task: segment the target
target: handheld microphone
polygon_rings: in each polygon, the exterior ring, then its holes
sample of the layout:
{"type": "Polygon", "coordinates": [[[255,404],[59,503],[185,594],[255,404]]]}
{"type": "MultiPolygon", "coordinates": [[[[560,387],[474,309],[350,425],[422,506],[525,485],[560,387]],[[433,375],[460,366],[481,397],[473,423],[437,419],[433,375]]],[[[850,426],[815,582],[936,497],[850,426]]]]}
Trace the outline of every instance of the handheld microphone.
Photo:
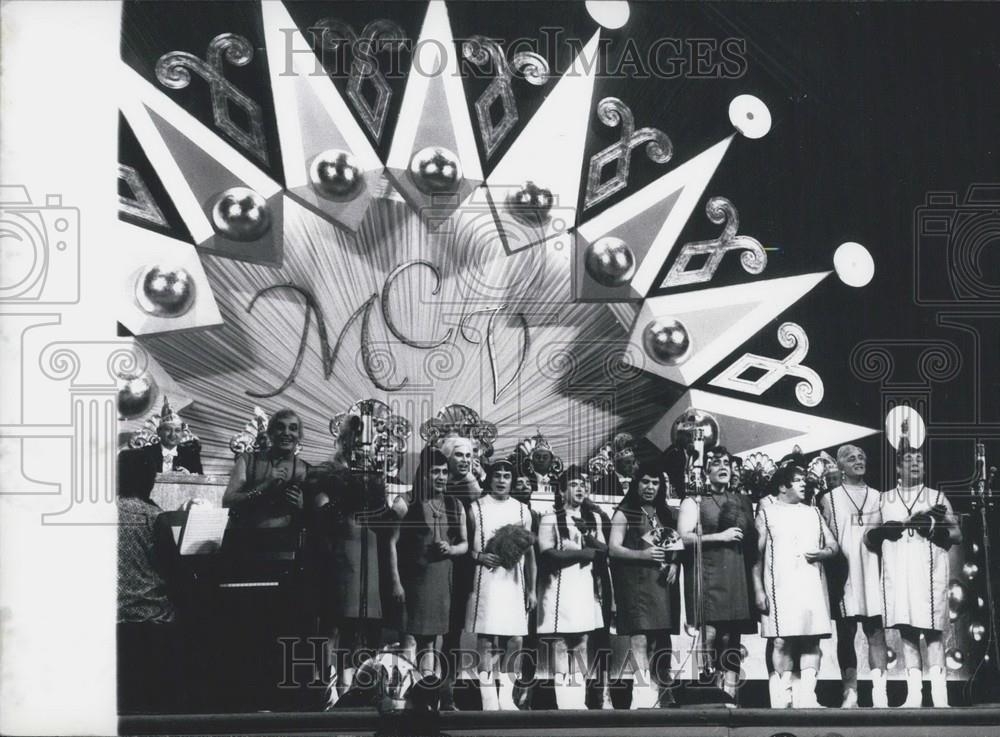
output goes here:
{"type": "Polygon", "coordinates": [[[987,478],[988,478],[984,443],[976,443],[975,450],[975,470],[974,477],[976,481],[978,493],[981,494],[985,493],[987,485],[987,478]]]}

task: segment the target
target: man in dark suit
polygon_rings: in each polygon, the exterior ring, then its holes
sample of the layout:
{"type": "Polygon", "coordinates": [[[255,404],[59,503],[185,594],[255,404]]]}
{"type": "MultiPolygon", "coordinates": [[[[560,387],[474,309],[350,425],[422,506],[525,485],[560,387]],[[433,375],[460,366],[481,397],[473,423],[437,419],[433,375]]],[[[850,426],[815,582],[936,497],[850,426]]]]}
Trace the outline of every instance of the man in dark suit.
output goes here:
{"type": "Polygon", "coordinates": [[[127,490],[130,494],[148,497],[158,473],[171,471],[204,474],[200,456],[200,443],[169,405],[165,398],[161,415],[150,418],[146,426],[135,435],[143,443],[142,447],[122,451],[119,456],[119,488],[127,490]],[[157,429],[152,432],[153,425],[157,429]]]}

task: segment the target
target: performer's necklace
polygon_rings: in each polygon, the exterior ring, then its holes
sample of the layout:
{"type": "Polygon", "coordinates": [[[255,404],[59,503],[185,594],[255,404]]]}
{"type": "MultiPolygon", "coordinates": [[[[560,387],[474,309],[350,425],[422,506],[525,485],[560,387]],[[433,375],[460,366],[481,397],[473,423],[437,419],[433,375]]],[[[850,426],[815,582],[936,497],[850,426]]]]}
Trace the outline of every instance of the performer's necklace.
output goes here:
{"type": "Polygon", "coordinates": [[[659,529],[660,525],[658,520],[655,515],[656,514],[651,514],[647,511],[645,505],[639,507],[645,516],[650,528],[654,530],[659,529]]]}
{"type": "Polygon", "coordinates": [[[860,507],[855,503],[846,484],[842,484],[842,486],[848,499],[857,512],[857,522],[859,527],[864,525],[863,513],[866,505],[869,491],[869,487],[865,483],[865,491],[864,498],[860,506],[860,507]]]}
{"type": "MultiPolygon", "coordinates": [[[[912,503],[908,505],[903,499],[902,494],[902,485],[901,483],[899,488],[900,492],[900,500],[907,512],[907,518],[911,517],[914,509],[926,487],[923,483],[913,499],[912,503]]],[[[915,534],[915,530],[911,527],[907,530],[909,537],[913,537],[915,534]]],[[[912,489],[914,487],[908,487],[912,489]]]]}

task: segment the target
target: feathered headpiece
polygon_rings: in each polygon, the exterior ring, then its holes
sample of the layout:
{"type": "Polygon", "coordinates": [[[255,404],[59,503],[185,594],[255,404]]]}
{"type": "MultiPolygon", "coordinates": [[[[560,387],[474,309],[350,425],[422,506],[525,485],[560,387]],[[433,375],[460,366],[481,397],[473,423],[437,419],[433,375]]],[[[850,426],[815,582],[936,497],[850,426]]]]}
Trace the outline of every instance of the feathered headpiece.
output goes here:
{"type": "Polygon", "coordinates": [[[267,436],[268,416],[260,407],[254,407],[254,414],[241,431],[232,436],[229,445],[232,452],[237,455],[252,452],[265,452],[269,447],[269,440],[267,436]]]}
{"type": "Polygon", "coordinates": [[[158,430],[162,425],[174,423],[181,423],[181,435],[178,445],[188,443],[198,442],[198,438],[194,435],[176,412],[170,407],[168,399],[165,395],[164,400],[160,413],[151,415],[145,422],[142,427],[133,434],[129,442],[129,447],[135,449],[157,444],[159,440],[158,430]]]}
{"type": "Polygon", "coordinates": [[[527,459],[528,469],[530,473],[546,474],[553,477],[559,474],[563,468],[563,461],[553,451],[549,442],[539,431],[533,436],[521,440],[518,444],[515,452],[527,459]],[[538,467],[540,460],[539,456],[541,452],[549,453],[551,459],[547,469],[538,467]]]}
{"type": "Polygon", "coordinates": [[[445,438],[451,436],[465,437],[479,442],[481,457],[490,458],[494,450],[493,444],[498,435],[496,425],[483,420],[473,409],[463,405],[451,404],[441,409],[436,416],[425,421],[420,428],[420,436],[427,444],[439,447],[445,438]]]}

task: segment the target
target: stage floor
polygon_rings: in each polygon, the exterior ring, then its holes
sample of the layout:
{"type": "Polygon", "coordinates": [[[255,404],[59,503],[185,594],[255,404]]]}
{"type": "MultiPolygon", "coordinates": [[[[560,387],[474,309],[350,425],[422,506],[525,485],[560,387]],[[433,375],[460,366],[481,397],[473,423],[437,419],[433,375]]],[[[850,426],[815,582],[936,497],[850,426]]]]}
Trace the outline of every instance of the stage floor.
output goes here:
{"type": "MultiPolygon", "coordinates": [[[[484,737],[492,735],[563,737],[594,735],[680,737],[946,737],[958,736],[995,737],[1000,731],[1000,706],[941,709],[849,709],[793,710],[706,708],[682,708],[667,710],[560,712],[552,710],[521,712],[451,712],[440,715],[440,735],[451,737],[484,737]]],[[[272,735],[286,737],[294,735],[374,735],[380,718],[373,710],[342,711],[322,713],[266,713],[227,715],[122,716],[119,731],[120,735],[272,735]]]]}

